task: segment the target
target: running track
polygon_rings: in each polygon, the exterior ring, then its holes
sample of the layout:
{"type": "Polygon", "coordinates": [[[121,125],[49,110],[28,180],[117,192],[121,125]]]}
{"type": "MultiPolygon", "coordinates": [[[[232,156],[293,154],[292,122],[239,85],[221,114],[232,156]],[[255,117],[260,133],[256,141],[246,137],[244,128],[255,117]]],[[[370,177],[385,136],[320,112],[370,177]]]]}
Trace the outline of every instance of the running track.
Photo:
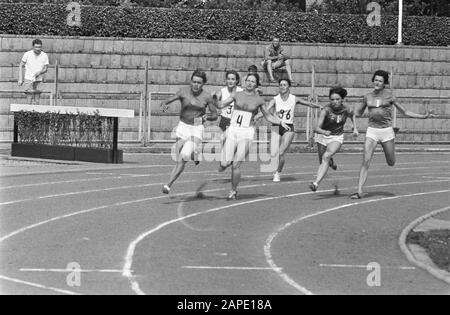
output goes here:
{"type": "Polygon", "coordinates": [[[130,162],[109,170],[86,171],[81,165],[77,172],[8,176],[1,176],[0,201],[0,292],[6,294],[289,294],[450,294],[450,288],[424,271],[414,268],[403,255],[398,245],[399,234],[410,222],[427,213],[448,206],[450,190],[450,154],[398,154],[398,165],[394,168],[386,167],[383,155],[375,155],[366,189],[370,196],[360,201],[349,200],[348,195],[354,192],[361,158],[361,154],[343,154],[336,156],[339,167],[322,185],[317,193],[310,192],[306,184],[314,177],[318,165],[315,154],[289,155],[282,183],[272,183],[270,174],[260,173],[258,163],[244,164],[239,200],[230,202],[225,201],[229,188],[229,173],[217,174],[216,164],[202,163],[198,168],[190,164],[169,197],[161,195],[160,190],[172,167],[171,157],[162,155],[126,155],[125,159],[130,162]],[[80,286],[68,287],[66,266],[75,261],[82,269],[80,286]],[[364,267],[373,262],[381,265],[381,287],[369,287],[366,280],[370,272],[364,267]],[[339,186],[340,194],[334,195],[334,183],[339,186]],[[196,196],[198,190],[202,191],[203,197],[196,196]]]}

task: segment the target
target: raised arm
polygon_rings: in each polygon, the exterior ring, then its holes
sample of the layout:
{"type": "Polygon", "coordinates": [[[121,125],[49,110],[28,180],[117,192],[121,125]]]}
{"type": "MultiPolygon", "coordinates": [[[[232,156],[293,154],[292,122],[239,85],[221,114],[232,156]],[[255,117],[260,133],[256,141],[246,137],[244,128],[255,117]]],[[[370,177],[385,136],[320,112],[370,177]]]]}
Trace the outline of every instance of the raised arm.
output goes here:
{"type": "Polygon", "coordinates": [[[312,108],[315,108],[319,109],[323,107],[319,105],[310,101],[308,101],[298,97],[296,97],[296,104],[298,104],[312,108]]]}
{"type": "Polygon", "coordinates": [[[431,113],[431,112],[427,110],[426,113],[427,114],[420,114],[410,111],[406,109],[400,104],[395,100],[393,103],[396,108],[405,115],[412,118],[425,119],[429,118],[430,117],[435,117],[437,116],[431,113]]]}
{"type": "Polygon", "coordinates": [[[161,102],[160,108],[161,107],[163,112],[167,112],[169,108],[169,105],[174,102],[181,99],[181,91],[178,91],[175,95],[170,97],[166,100],[161,102]]]}

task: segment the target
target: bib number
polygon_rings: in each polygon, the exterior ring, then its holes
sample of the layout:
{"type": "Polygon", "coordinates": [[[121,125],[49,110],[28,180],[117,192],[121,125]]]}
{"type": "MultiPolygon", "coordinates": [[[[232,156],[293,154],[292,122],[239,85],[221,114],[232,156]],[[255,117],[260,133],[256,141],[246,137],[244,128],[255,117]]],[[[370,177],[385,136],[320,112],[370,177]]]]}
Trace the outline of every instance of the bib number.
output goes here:
{"type": "Polygon", "coordinates": [[[239,127],[242,127],[247,128],[245,127],[250,127],[250,125],[252,117],[252,113],[243,111],[234,110],[232,116],[231,121],[231,125],[239,127]]]}
{"type": "Polygon", "coordinates": [[[282,120],[286,120],[290,121],[292,117],[291,110],[288,111],[282,110],[278,113],[279,118],[282,120]]]}

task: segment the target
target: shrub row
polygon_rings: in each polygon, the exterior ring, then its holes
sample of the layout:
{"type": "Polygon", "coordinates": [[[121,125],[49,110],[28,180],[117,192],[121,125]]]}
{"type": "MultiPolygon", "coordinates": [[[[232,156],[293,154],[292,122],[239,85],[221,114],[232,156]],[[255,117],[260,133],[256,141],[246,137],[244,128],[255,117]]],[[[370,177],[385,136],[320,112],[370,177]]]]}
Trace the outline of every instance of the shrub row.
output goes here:
{"type": "MultiPolygon", "coordinates": [[[[383,16],[381,27],[369,27],[366,22],[367,15],[343,15],[313,14],[293,12],[211,10],[143,8],[130,8],[125,10],[119,7],[82,6],[81,13],[82,27],[69,27],[66,23],[68,13],[65,5],[22,4],[1,4],[0,9],[0,33],[22,35],[92,36],[101,37],[148,38],[173,38],[219,40],[269,41],[275,35],[288,42],[367,44],[395,44],[397,40],[397,18],[393,16],[383,16]]],[[[404,43],[408,45],[445,46],[450,45],[450,18],[440,17],[407,17],[404,22],[404,43]]]]}

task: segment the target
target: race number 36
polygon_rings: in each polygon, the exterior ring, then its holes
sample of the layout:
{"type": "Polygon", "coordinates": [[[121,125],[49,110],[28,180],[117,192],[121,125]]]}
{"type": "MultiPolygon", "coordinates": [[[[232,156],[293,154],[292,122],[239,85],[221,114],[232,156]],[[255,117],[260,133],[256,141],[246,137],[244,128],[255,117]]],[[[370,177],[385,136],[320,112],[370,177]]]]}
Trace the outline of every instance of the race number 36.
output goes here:
{"type": "Polygon", "coordinates": [[[81,27],[81,7],[79,3],[77,2],[71,2],[67,5],[66,9],[69,13],[67,17],[67,25],[71,27],[81,27]]]}

